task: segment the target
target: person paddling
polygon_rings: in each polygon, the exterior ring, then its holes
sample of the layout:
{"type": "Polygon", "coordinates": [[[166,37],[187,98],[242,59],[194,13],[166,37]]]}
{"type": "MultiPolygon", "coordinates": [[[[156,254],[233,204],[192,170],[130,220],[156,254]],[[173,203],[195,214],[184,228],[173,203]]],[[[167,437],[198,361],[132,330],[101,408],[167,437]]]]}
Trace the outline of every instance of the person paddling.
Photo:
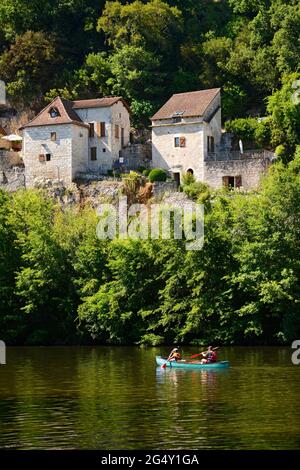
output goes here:
{"type": "Polygon", "coordinates": [[[209,346],[207,351],[203,353],[202,354],[203,358],[201,361],[201,363],[205,364],[206,363],[212,363],[217,362],[217,354],[216,350],[219,348],[212,348],[212,346],[209,346]]]}
{"type": "Polygon", "coordinates": [[[178,350],[178,348],[174,348],[169,355],[168,359],[167,360],[168,362],[181,360],[181,356],[178,350]]]}

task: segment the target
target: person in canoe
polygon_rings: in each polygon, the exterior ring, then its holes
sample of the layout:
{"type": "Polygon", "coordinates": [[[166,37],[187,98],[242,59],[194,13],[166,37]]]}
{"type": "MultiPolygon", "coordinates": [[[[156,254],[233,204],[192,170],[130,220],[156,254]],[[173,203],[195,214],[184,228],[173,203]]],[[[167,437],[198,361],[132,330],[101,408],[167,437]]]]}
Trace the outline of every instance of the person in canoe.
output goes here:
{"type": "Polygon", "coordinates": [[[178,348],[174,348],[170,353],[167,359],[168,362],[181,360],[181,356],[178,350],[178,348]]]}
{"type": "Polygon", "coordinates": [[[212,348],[212,346],[209,346],[207,351],[202,353],[203,358],[200,362],[204,364],[208,363],[212,363],[217,362],[217,351],[215,351],[219,348],[212,348]]]}

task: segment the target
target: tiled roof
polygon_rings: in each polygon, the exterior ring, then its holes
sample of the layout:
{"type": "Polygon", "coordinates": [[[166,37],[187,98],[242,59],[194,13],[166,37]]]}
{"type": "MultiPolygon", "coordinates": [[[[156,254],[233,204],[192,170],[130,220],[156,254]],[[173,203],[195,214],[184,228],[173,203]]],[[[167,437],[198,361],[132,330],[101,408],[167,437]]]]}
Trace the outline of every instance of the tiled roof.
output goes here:
{"type": "Polygon", "coordinates": [[[107,107],[111,106],[119,101],[122,101],[125,106],[128,107],[128,105],[122,97],[106,97],[102,98],[94,99],[81,100],[73,101],[73,108],[75,109],[94,108],[103,107],[107,107]]]}
{"type": "Polygon", "coordinates": [[[84,123],[73,109],[72,102],[61,98],[57,97],[48,105],[35,117],[21,128],[21,129],[29,127],[41,126],[63,124],[69,124],[71,123],[86,127],[88,127],[88,125],[84,123]],[[51,117],[50,112],[54,107],[57,110],[59,114],[57,117],[51,117]]]}
{"type": "Polygon", "coordinates": [[[169,119],[175,116],[189,117],[198,116],[203,116],[206,110],[212,101],[217,95],[220,91],[220,88],[213,89],[203,90],[185,93],[175,94],[165,103],[155,115],[151,118],[152,120],[169,119]]]}
{"type": "Polygon", "coordinates": [[[48,105],[35,117],[21,128],[50,125],[61,124],[69,124],[71,123],[89,128],[88,124],[84,123],[76,112],[76,109],[92,108],[107,107],[111,106],[119,101],[121,101],[129,112],[129,105],[120,97],[107,97],[98,99],[71,101],[57,97],[48,105]],[[53,107],[58,110],[59,115],[56,117],[51,117],[50,112],[53,107]]]}

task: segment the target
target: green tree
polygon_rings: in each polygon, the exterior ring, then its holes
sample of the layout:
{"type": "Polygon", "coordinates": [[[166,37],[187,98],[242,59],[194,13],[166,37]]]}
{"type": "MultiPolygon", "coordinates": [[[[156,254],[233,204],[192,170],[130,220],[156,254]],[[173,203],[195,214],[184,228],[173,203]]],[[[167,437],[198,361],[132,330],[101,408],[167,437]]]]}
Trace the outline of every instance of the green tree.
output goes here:
{"type": "Polygon", "coordinates": [[[296,146],[300,143],[300,104],[298,86],[300,74],[293,74],[293,75],[285,77],[282,87],[274,93],[268,99],[267,111],[271,117],[271,134],[272,142],[274,146],[282,144],[288,148],[290,157],[291,158],[296,146]]]}
{"type": "Polygon", "coordinates": [[[62,66],[62,58],[57,55],[54,41],[45,34],[40,32],[28,31],[22,35],[16,37],[15,41],[8,50],[3,53],[0,58],[1,77],[5,80],[10,98],[15,102],[28,104],[40,99],[42,95],[53,83],[58,76],[62,66]]]}

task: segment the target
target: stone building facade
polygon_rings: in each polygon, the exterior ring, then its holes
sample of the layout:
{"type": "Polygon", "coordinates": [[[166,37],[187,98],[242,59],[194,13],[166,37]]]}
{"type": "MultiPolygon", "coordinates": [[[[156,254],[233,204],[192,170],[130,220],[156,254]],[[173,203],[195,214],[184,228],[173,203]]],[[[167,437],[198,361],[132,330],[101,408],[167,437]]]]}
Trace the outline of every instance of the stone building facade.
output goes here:
{"type": "Polygon", "coordinates": [[[260,152],[254,151],[241,154],[234,154],[236,158],[226,159],[222,153],[219,154],[217,159],[204,162],[204,182],[208,184],[212,189],[217,189],[223,186],[234,189],[235,188],[241,188],[248,190],[259,188],[262,176],[266,173],[272,161],[273,155],[271,152],[260,152]]]}
{"type": "Polygon", "coordinates": [[[233,188],[242,187],[246,189],[253,189],[259,186],[261,175],[265,173],[272,159],[273,153],[255,150],[251,152],[237,152],[231,150],[231,135],[222,132],[221,117],[221,99],[220,88],[173,95],[170,99],[152,118],[152,156],[153,166],[167,170],[174,180],[179,184],[184,173],[188,172],[192,173],[197,181],[201,181],[216,189],[225,186],[233,188]]]}
{"type": "Polygon", "coordinates": [[[204,164],[207,154],[214,152],[219,148],[221,140],[221,102],[220,89],[213,89],[173,95],[170,99],[152,118],[152,156],[153,166],[165,169],[170,172],[174,179],[179,183],[181,175],[188,171],[192,172],[197,180],[204,181],[204,164]]]}
{"type": "Polygon", "coordinates": [[[21,128],[23,132],[23,145],[22,154],[25,166],[26,186],[31,188],[37,180],[44,179],[61,180],[67,185],[74,181],[78,173],[92,172],[106,174],[113,166],[114,162],[119,160],[121,150],[128,145],[130,136],[130,119],[128,106],[122,98],[116,97],[90,100],[70,101],[57,97],[32,120],[21,128]]]}

